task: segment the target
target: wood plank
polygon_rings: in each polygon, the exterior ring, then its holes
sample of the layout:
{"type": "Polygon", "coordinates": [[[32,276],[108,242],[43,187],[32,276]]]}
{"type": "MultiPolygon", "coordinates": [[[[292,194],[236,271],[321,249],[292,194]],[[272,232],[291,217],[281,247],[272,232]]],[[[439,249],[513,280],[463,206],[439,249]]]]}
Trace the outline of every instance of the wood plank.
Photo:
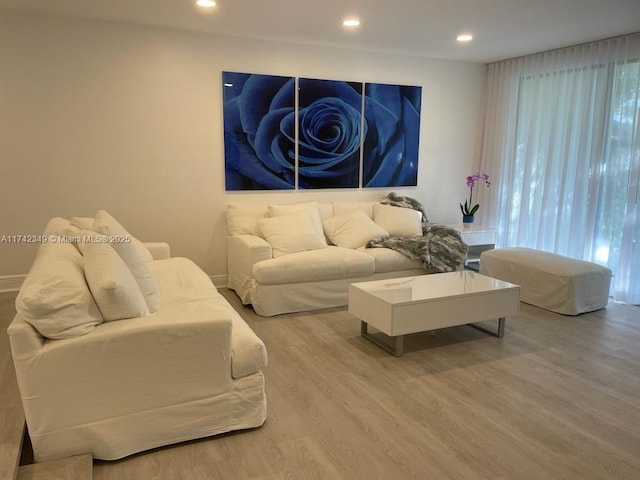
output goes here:
{"type": "Polygon", "coordinates": [[[91,454],[83,454],[62,459],[21,466],[18,470],[17,480],[92,480],[93,476],[92,471],[93,467],[91,454]]]}

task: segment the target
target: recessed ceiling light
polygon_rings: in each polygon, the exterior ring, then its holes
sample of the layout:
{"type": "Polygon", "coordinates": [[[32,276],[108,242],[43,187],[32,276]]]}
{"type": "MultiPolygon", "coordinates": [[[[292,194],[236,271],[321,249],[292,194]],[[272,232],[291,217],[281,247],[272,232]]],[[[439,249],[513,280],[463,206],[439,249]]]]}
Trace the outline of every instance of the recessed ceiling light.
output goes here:
{"type": "Polygon", "coordinates": [[[345,19],[342,24],[347,27],[356,27],[360,25],[360,21],[358,19],[354,18],[348,18],[350,19],[345,19]]]}
{"type": "Polygon", "coordinates": [[[457,41],[460,42],[468,42],[472,40],[473,38],[473,36],[472,35],[468,33],[464,33],[457,36],[457,41]]]}
{"type": "Polygon", "coordinates": [[[213,7],[217,6],[216,5],[215,1],[211,0],[197,0],[196,3],[198,6],[210,8],[213,7]]]}

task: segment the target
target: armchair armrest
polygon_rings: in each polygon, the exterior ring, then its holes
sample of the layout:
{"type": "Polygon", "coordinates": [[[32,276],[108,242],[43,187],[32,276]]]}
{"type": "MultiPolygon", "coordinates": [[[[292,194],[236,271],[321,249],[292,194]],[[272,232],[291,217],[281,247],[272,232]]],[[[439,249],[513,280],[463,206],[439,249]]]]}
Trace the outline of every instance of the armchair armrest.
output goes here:
{"type": "Polygon", "coordinates": [[[245,305],[251,302],[249,295],[253,280],[253,265],[258,262],[272,258],[272,247],[267,241],[257,236],[247,234],[239,235],[229,236],[227,240],[228,270],[228,287],[236,292],[242,300],[245,305]]]}
{"type": "Polygon", "coordinates": [[[150,252],[154,260],[166,259],[170,258],[170,247],[168,243],[164,242],[143,242],[143,244],[150,252]]]}

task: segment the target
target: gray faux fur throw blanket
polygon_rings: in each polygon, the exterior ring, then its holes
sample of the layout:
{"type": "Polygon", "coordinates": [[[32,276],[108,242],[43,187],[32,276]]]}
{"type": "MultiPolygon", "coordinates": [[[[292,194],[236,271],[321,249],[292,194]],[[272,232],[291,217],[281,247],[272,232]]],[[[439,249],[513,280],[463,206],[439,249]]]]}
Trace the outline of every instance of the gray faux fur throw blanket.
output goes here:
{"type": "MultiPolygon", "coordinates": [[[[448,226],[425,222],[422,225],[423,236],[410,238],[392,237],[381,240],[374,240],[367,243],[367,248],[389,248],[399,252],[412,259],[421,261],[426,273],[441,273],[459,270],[463,268],[466,257],[468,247],[462,240],[459,232],[448,226]]],[[[401,197],[392,192],[381,203],[389,204],[401,207],[411,208],[421,212],[426,221],[426,216],[422,204],[409,197],[401,197]]]]}
{"type": "Polygon", "coordinates": [[[426,273],[441,273],[459,270],[463,267],[467,252],[467,246],[462,240],[458,231],[443,225],[424,223],[423,228],[423,236],[410,238],[392,237],[377,241],[371,241],[367,244],[367,248],[389,248],[399,252],[412,259],[421,261],[426,273]]]}

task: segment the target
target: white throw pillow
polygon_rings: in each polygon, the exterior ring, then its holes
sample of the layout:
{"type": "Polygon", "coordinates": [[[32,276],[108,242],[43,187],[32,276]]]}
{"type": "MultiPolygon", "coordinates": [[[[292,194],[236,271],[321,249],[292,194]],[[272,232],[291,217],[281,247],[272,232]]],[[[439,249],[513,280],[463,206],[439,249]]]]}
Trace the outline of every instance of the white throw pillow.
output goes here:
{"type": "Polygon", "coordinates": [[[40,246],[34,263],[18,294],[15,304],[17,312],[44,337],[55,339],[69,338],[87,334],[103,321],[102,317],[85,280],[82,256],[72,243],[47,243],[40,246]]]}
{"type": "Polygon", "coordinates": [[[369,218],[373,218],[373,209],[374,205],[379,202],[370,201],[368,202],[333,202],[333,208],[335,216],[339,216],[344,214],[349,213],[355,210],[361,210],[365,212],[369,218]]]}
{"type": "Polygon", "coordinates": [[[271,244],[274,258],[298,252],[319,249],[328,247],[323,232],[319,233],[311,212],[307,211],[300,211],[292,214],[260,219],[258,222],[258,226],[263,237],[267,242],[271,244]]]}
{"type": "Polygon", "coordinates": [[[104,320],[109,321],[147,316],[150,312],[139,286],[131,272],[120,256],[109,243],[95,243],[88,241],[83,243],[82,247],[86,280],[104,320]]]}
{"type": "Polygon", "coordinates": [[[73,217],[70,219],[70,223],[75,226],[83,230],[92,230],[94,221],[94,218],[88,217],[73,217]]]}
{"type": "Polygon", "coordinates": [[[389,233],[373,221],[364,211],[357,209],[345,214],[330,218],[323,221],[323,225],[325,234],[334,245],[349,248],[356,249],[365,245],[371,240],[388,237],[389,233]]]}
{"type": "Polygon", "coordinates": [[[268,205],[269,215],[272,217],[285,215],[289,215],[303,210],[318,210],[318,201],[309,201],[307,202],[302,202],[290,204],[272,204],[268,205]]]}
{"type": "Polygon", "coordinates": [[[322,221],[318,207],[318,202],[314,201],[302,202],[293,204],[275,205],[268,205],[268,208],[270,217],[274,217],[288,215],[302,211],[306,211],[310,213],[313,222],[317,232],[320,235],[324,235],[322,221]]]}
{"type": "Polygon", "coordinates": [[[405,237],[422,236],[421,213],[415,210],[407,208],[394,206],[383,204],[375,204],[373,210],[373,220],[393,237],[405,237]]]}
{"type": "Polygon", "coordinates": [[[227,223],[228,232],[230,236],[248,234],[256,236],[260,236],[260,232],[257,224],[258,220],[267,216],[268,210],[264,204],[250,205],[228,204],[225,211],[227,223]]]}
{"type": "MultiPolygon", "coordinates": [[[[71,224],[83,230],[87,230],[92,231],[95,219],[90,217],[73,217],[69,220],[71,224]]],[[[154,260],[148,248],[139,240],[131,235],[131,241],[134,245],[136,249],[146,262],[150,262],[154,260]]]]}
{"type": "Polygon", "coordinates": [[[99,210],[96,215],[92,229],[94,231],[107,236],[111,245],[124,261],[131,271],[140,288],[151,313],[156,312],[160,306],[159,290],[147,264],[145,257],[131,240],[132,237],[117,220],[104,210],[99,210]]]}

